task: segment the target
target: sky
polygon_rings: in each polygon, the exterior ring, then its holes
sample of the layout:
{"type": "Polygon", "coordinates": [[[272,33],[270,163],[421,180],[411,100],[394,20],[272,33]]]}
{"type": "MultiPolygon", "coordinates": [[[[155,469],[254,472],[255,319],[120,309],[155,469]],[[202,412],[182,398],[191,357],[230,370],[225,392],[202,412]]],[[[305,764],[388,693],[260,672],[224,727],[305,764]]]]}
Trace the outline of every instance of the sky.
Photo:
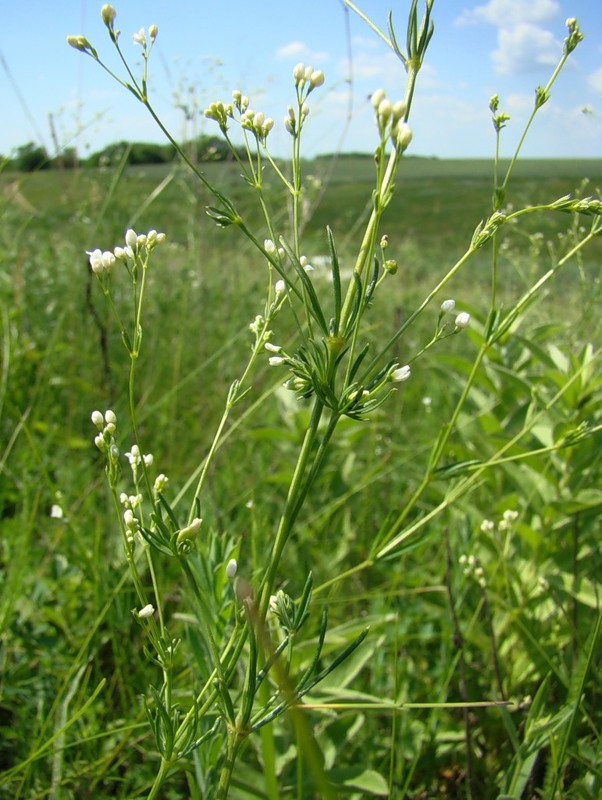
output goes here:
{"type": "MultiPolygon", "coordinates": [[[[230,101],[232,88],[249,96],[252,108],[277,120],[268,142],[273,155],[286,156],[291,144],[282,122],[294,94],[292,70],[299,61],[325,72],[326,83],[311,94],[304,147],[306,157],[336,151],[373,152],[377,139],[369,96],[380,87],[394,103],[404,95],[405,73],[401,62],[366,24],[340,0],[215,0],[211,3],[200,0],[116,0],[116,27],[121,31],[120,44],[135,73],[141,70],[141,48],[131,39],[134,33],[155,23],[159,31],[149,62],[149,96],[160,117],[177,139],[217,132],[217,125],[204,117],[203,110],[212,100],[230,101]]],[[[532,109],[536,86],[546,84],[561,55],[567,17],[576,17],[585,36],[554,85],[551,98],[541,111],[523,150],[524,157],[602,157],[602,2],[598,0],[434,0],[435,33],[418,80],[410,121],[414,137],[408,153],[445,158],[491,157],[496,143],[488,105],[492,94],[500,95],[500,109],[511,116],[502,136],[501,154],[511,155],[532,109]]],[[[101,59],[123,74],[100,16],[101,3],[90,0],[23,0],[18,3],[0,0],[3,21],[0,30],[0,98],[3,110],[0,128],[0,153],[6,155],[27,141],[43,145],[53,154],[57,147],[76,146],[82,157],[119,139],[162,142],[162,135],[142,105],[87,56],[66,45],[66,35],[84,34],[97,50],[101,59]]],[[[356,5],[385,32],[390,9],[398,40],[404,46],[409,0],[356,0],[356,5]]]]}

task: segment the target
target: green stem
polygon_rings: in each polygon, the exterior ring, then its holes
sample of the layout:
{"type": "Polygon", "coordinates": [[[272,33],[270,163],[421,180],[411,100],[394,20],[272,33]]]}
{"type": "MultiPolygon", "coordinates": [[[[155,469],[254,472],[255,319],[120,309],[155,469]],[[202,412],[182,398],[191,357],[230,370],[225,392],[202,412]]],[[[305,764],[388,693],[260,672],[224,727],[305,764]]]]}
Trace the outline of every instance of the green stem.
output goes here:
{"type": "Polygon", "coordinates": [[[316,398],[314,402],[312,413],[288,492],[285,508],[280,520],[269,563],[263,582],[262,593],[259,606],[259,625],[266,616],[280,560],[286,543],[291,532],[294,521],[300,509],[298,501],[304,490],[304,479],[317,434],[319,424],[324,407],[321,401],[316,398]]]}
{"type": "Polygon", "coordinates": [[[233,770],[238,750],[240,746],[240,740],[236,731],[229,731],[227,740],[225,760],[221,770],[217,791],[216,800],[227,800],[233,770]]]}
{"type": "Polygon", "coordinates": [[[159,796],[159,792],[172,764],[162,758],[159,769],[147,798],[147,800],[156,800],[159,796]]]}

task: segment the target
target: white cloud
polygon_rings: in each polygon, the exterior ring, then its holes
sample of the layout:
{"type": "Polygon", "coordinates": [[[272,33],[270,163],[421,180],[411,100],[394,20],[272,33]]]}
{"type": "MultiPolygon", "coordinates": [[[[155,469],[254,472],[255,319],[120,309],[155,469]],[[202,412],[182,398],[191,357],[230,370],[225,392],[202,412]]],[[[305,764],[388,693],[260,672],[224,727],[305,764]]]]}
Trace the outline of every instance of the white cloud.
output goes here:
{"type": "Polygon", "coordinates": [[[594,92],[602,94],[602,66],[592,72],[588,77],[587,81],[589,86],[594,92]]]}
{"type": "Polygon", "coordinates": [[[330,61],[330,56],[326,52],[320,51],[312,51],[303,41],[294,41],[280,47],[276,51],[276,57],[280,60],[302,60],[307,63],[312,62],[317,69],[320,64],[330,61]]]}
{"type": "Polygon", "coordinates": [[[532,24],[522,23],[512,28],[501,28],[498,33],[498,48],[492,52],[492,58],[496,71],[501,74],[517,74],[537,71],[543,67],[554,66],[557,62],[562,49],[562,44],[555,39],[552,33],[532,24]]]}
{"type": "Polygon", "coordinates": [[[501,28],[508,28],[526,23],[538,23],[546,21],[554,17],[560,10],[560,4],[554,0],[515,0],[490,0],[486,4],[478,6],[473,9],[464,9],[460,17],[456,20],[456,24],[476,24],[482,22],[486,22],[501,28]]]}

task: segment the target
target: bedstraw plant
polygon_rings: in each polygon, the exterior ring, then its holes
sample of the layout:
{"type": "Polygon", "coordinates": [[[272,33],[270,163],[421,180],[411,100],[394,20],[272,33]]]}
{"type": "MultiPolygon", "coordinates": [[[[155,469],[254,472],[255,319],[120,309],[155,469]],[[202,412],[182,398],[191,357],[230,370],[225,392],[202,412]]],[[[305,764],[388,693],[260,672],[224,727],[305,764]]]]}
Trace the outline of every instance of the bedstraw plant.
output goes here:
{"type": "MultiPolygon", "coordinates": [[[[498,361],[544,287],[602,231],[600,199],[568,196],[517,209],[508,203],[515,164],[533,118],[549,98],[558,73],[582,37],[577,21],[570,19],[560,62],[546,86],[537,88],[532,117],[504,174],[496,154],[491,212],[477,225],[463,255],[442,273],[405,320],[383,340],[370,339],[369,330],[384,292],[401,292],[395,242],[382,231],[383,216],[403,178],[404,154],[412,142],[410,119],[421,68],[433,33],[433,0],[426,0],[421,18],[416,0],[409,9],[405,49],[399,42],[391,15],[385,32],[348,0],[343,0],[398,57],[407,77],[404,88],[392,99],[376,87],[371,99],[375,121],[374,182],[370,215],[357,243],[350,277],[341,267],[336,230],[326,228],[330,281],[315,280],[303,241],[305,187],[302,154],[304,131],[311,121],[311,103],[325,82],[323,71],[300,63],[292,71],[292,102],[278,122],[255,107],[241,89],[206,106],[205,117],[217,126],[261,212],[261,225],[250,224],[229,197],[192,161],[153,108],[147,68],[160,29],[154,24],[133,36],[142,53],[142,74],[138,75],[123,53],[115,8],[104,4],[100,15],[125,72],[113,72],[86,37],[68,36],[69,44],[94,60],[146,108],[189,168],[215,200],[206,211],[216,224],[246,238],[254,250],[257,268],[265,271],[265,301],[247,328],[252,344],[238,378],[231,383],[212,443],[192,476],[166,476],[150,454],[153,427],[139,423],[138,365],[145,348],[145,306],[148,273],[169,270],[168,233],[126,231],[125,240],[110,250],[90,249],[89,264],[114,314],[129,361],[126,418],[110,409],[92,412],[96,447],[101,451],[137,602],[132,618],[145,634],[145,655],[157,670],[144,702],[160,762],[148,799],[157,798],[176,771],[186,770],[198,796],[227,798],[245,748],[258,736],[267,798],[285,797],[278,775],[275,721],[286,715],[292,727],[298,762],[296,785],[286,796],[335,798],[338,789],[323,769],[321,752],[304,707],[326,679],[337,682],[337,670],[361,653],[369,629],[360,630],[338,649],[330,647],[327,609],[316,621],[312,615],[314,594],[383,563],[393,566],[403,550],[504,465],[521,462],[534,454],[533,434],[584,375],[586,361],[551,395],[535,394],[528,412],[506,437],[495,437],[480,455],[450,463],[449,455],[480,380],[498,361]],[[399,401],[397,390],[411,392],[413,378],[435,351],[443,354],[453,336],[475,345],[449,418],[436,434],[420,480],[409,490],[403,507],[383,514],[382,525],[360,562],[349,563],[317,588],[310,571],[291,582],[303,587],[297,598],[289,595],[281,563],[345,419],[364,425],[399,401]],[[223,534],[204,522],[208,474],[221,468],[215,459],[233,418],[254,393],[254,376],[266,363],[307,413],[305,430],[279,516],[266,532],[266,545],[254,563],[243,533],[223,534]],[[510,305],[498,302],[499,254],[505,230],[543,212],[587,219],[564,253],[510,305]],[[446,286],[472,259],[487,249],[491,257],[489,308],[467,310],[446,297],[446,286]],[[168,559],[178,566],[187,589],[175,614],[160,577],[168,559]],[[290,137],[290,159],[283,163],[270,153],[270,132],[283,124],[290,137]],[[266,188],[267,174],[287,193],[288,223],[275,211],[272,191],[266,188]],[[432,334],[417,346],[409,331],[430,314],[432,334]]],[[[514,749],[512,768],[497,788],[516,798],[533,768],[533,754],[551,746],[554,753],[545,780],[552,799],[559,793],[581,693],[556,727],[518,731],[507,709],[512,708],[500,677],[498,697],[486,699],[507,726],[514,749]]],[[[544,449],[550,456],[588,444],[593,429],[578,425],[549,440],[544,449]]],[[[464,553],[460,562],[467,580],[474,580],[491,620],[484,566],[464,553]]],[[[582,657],[580,676],[584,688],[599,635],[599,612],[582,657]]],[[[401,707],[396,693],[388,698],[344,705],[347,711],[371,706],[394,714],[401,707]]],[[[497,145],[508,120],[495,96],[490,104],[497,145]]],[[[469,721],[467,716],[467,795],[475,797],[469,721]]],[[[451,558],[448,574],[450,608],[457,607],[451,558]]],[[[462,695],[465,709],[483,698],[462,695]]],[[[393,759],[388,790],[392,792],[396,769],[393,759]]],[[[433,699],[433,710],[447,704],[433,699]]],[[[457,641],[464,645],[458,624],[457,641]]]]}

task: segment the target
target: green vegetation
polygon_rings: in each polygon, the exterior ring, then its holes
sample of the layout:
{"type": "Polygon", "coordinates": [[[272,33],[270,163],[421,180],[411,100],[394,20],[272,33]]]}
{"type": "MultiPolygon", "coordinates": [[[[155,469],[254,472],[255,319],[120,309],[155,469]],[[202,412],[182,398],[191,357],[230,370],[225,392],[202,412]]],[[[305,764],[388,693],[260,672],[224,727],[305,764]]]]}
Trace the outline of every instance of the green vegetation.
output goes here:
{"type": "MultiPolygon", "coordinates": [[[[375,105],[377,162],[359,157],[270,164],[260,148],[264,120],[248,134],[265,161],[207,163],[197,177],[179,161],[131,167],[126,147],[118,162],[96,168],[1,174],[0,289],[2,324],[0,399],[0,797],[21,798],[362,798],[598,798],[602,789],[599,686],[602,407],[600,295],[601,162],[496,164],[497,178],[483,162],[402,158],[404,129],[375,105]],[[389,203],[386,161],[399,168],[389,203]],[[359,242],[373,228],[362,263],[359,242]],[[302,174],[306,190],[293,191],[302,174]]],[[[431,35],[410,14],[407,52],[417,60],[431,35]]],[[[296,70],[297,124],[309,88],[320,88],[320,75],[296,70]]],[[[103,6],[103,19],[114,41],[112,7],[103,6]]]]}

